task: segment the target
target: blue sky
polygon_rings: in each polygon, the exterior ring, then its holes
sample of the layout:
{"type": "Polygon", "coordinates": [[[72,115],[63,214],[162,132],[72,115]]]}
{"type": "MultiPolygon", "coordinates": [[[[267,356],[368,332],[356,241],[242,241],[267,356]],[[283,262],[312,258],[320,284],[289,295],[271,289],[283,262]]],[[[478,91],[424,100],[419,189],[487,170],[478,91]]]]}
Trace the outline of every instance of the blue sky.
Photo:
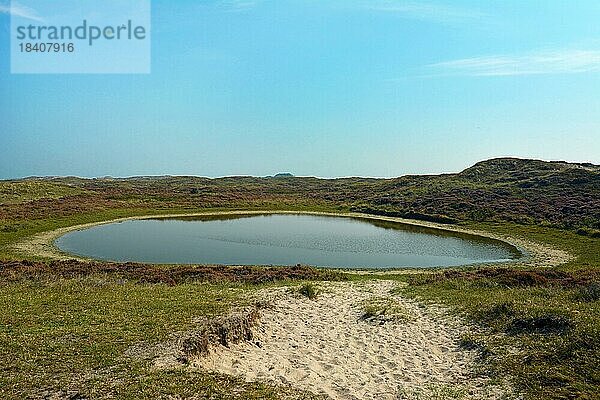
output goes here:
{"type": "MultiPolygon", "coordinates": [[[[136,75],[52,74],[28,75],[10,74],[9,50],[10,6],[0,0],[0,179],[37,175],[118,176],[178,174],[207,176],[266,175],[281,172],[324,177],[353,176],[391,176],[458,171],[480,160],[503,155],[600,163],[600,1],[500,1],[270,0],[152,1],[152,73],[136,75]]],[[[12,11],[35,17],[35,11],[13,7],[12,11]]]]}

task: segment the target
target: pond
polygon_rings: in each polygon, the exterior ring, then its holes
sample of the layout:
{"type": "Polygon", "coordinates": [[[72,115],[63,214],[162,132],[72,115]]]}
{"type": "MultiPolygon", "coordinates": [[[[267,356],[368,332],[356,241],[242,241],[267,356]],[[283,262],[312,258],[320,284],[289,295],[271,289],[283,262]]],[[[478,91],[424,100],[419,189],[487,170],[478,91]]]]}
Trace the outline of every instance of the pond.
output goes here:
{"type": "Polygon", "coordinates": [[[515,247],[494,239],[372,219],[302,214],[255,214],[251,215],[235,215],[133,220],[107,224],[68,233],[57,239],[54,244],[63,252],[95,259],[123,262],[127,261],[165,264],[306,265],[347,268],[376,268],[457,266],[477,263],[506,261],[518,258],[522,255],[515,247]]]}

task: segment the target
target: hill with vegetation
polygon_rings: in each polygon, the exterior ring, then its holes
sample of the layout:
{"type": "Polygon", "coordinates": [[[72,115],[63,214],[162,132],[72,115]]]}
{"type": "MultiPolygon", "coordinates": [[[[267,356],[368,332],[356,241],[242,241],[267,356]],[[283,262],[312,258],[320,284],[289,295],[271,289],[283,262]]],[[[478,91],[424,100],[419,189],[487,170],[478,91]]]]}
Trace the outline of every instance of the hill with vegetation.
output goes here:
{"type": "Polygon", "coordinates": [[[132,216],[240,209],[270,210],[357,211],[443,222],[568,252],[573,257],[553,267],[545,254],[539,262],[497,265],[377,276],[402,282],[401,295],[446,306],[477,328],[461,338],[461,346],[478,353],[477,367],[483,375],[509,379],[515,390],[515,398],[536,399],[597,398],[600,382],[597,365],[600,358],[600,171],[599,165],[502,158],[480,162],[460,173],[380,179],[362,178],[322,179],[281,174],[271,177],[230,177],[215,179],[184,176],[85,179],[73,177],[32,178],[0,182],[0,302],[12,305],[0,311],[0,364],[11,366],[0,373],[0,398],[313,398],[308,394],[264,382],[254,383],[223,375],[210,374],[197,369],[157,370],[151,358],[137,360],[127,355],[141,343],[163,344],[176,332],[190,332],[196,321],[212,321],[227,315],[228,310],[247,307],[256,290],[277,285],[312,285],[312,281],[331,280],[366,281],[374,275],[345,274],[306,267],[281,268],[208,266],[172,266],[76,261],[52,261],[14,245],[33,236],[62,228],[132,216]]]}
{"type": "Polygon", "coordinates": [[[84,179],[72,177],[32,178],[21,180],[0,182],[0,219],[10,219],[15,217],[36,218],[52,215],[65,216],[80,212],[119,208],[157,209],[250,208],[331,208],[449,223],[464,221],[491,222],[512,222],[550,226],[577,230],[581,233],[595,235],[600,227],[600,166],[582,163],[552,162],[511,158],[498,158],[481,162],[459,173],[436,175],[414,175],[388,179],[357,178],[323,179],[282,174],[276,178],[230,177],[214,179],[188,176],[174,177],[170,176],[150,177],[84,179]]]}

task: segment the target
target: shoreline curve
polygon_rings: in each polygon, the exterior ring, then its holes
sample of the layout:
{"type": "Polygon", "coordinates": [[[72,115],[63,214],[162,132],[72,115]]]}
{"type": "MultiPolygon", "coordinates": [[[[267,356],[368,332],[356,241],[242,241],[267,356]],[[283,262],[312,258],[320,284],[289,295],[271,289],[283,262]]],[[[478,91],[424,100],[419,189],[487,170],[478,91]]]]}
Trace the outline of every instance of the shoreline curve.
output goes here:
{"type": "MultiPolygon", "coordinates": [[[[492,263],[472,264],[463,266],[430,268],[416,267],[377,269],[376,272],[411,270],[415,271],[447,269],[481,265],[505,266],[509,265],[518,266],[550,267],[560,265],[572,259],[571,255],[567,252],[534,242],[484,231],[476,230],[432,222],[352,212],[343,213],[311,211],[267,210],[232,210],[192,213],[157,214],[126,217],[69,226],[39,233],[29,237],[13,245],[18,252],[27,254],[31,256],[56,260],[103,261],[71,254],[61,251],[54,243],[58,238],[70,232],[82,230],[97,226],[133,220],[157,219],[229,215],[295,214],[368,219],[422,227],[454,233],[462,234],[500,241],[517,249],[522,256],[513,260],[492,263]]],[[[363,271],[375,272],[374,268],[363,271]]]]}

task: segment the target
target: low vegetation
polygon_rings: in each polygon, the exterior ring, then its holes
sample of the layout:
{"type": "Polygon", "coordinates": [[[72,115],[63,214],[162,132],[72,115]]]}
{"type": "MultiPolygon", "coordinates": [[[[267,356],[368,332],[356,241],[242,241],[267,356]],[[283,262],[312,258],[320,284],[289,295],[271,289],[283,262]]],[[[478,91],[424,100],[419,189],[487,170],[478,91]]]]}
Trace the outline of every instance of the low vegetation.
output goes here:
{"type": "Polygon", "coordinates": [[[600,371],[597,367],[600,359],[600,298],[598,289],[600,282],[600,240],[582,237],[574,233],[533,226],[505,225],[480,225],[476,228],[524,237],[549,244],[568,251],[576,257],[572,261],[556,268],[539,269],[483,268],[388,277],[402,280],[410,284],[402,289],[402,293],[426,301],[445,304],[465,316],[482,330],[477,334],[464,337],[462,343],[465,347],[479,350],[483,371],[491,376],[511,376],[516,388],[530,399],[557,399],[568,398],[595,399],[600,389],[600,371]]]}
{"type": "Polygon", "coordinates": [[[6,194],[0,196],[0,221],[18,221],[64,217],[89,212],[102,212],[119,209],[132,210],[201,210],[221,208],[252,209],[309,209],[348,210],[449,223],[464,221],[498,221],[545,225],[578,231],[586,235],[596,235],[600,229],[600,167],[595,165],[502,158],[481,162],[459,173],[433,176],[407,176],[390,179],[348,178],[340,179],[326,179],[291,177],[272,178],[234,177],[214,179],[196,177],[112,178],[91,179],[65,178],[1,182],[0,187],[6,194]],[[32,185],[43,185],[30,189],[32,185]]]}
{"type": "Polygon", "coordinates": [[[308,268],[290,273],[268,269],[253,268],[236,270],[241,273],[221,274],[218,268],[185,269],[189,274],[182,274],[180,267],[167,267],[159,274],[150,266],[88,264],[76,262],[54,263],[20,263],[1,264],[0,303],[5,305],[0,313],[0,398],[131,398],[168,398],[173,395],[201,398],[313,398],[312,395],[258,383],[249,384],[234,378],[185,369],[157,369],[154,365],[155,357],[141,357],[130,349],[152,348],[176,339],[183,356],[178,360],[184,365],[188,358],[206,352],[210,343],[231,343],[248,338],[250,328],[258,316],[253,302],[249,300],[253,292],[276,280],[286,282],[295,277],[323,279],[328,277],[308,268]],[[242,315],[228,316],[230,312],[242,308],[249,309],[242,315]]]}
{"type": "Polygon", "coordinates": [[[5,205],[25,204],[26,203],[43,199],[60,199],[72,196],[86,194],[86,191],[76,187],[44,179],[27,179],[16,181],[0,181],[0,204],[5,205]]]}
{"type": "MultiPolygon", "coordinates": [[[[252,292],[268,285],[294,283],[307,298],[318,293],[316,282],[322,280],[386,278],[404,281],[402,295],[446,306],[469,319],[478,332],[463,338],[462,345],[480,352],[482,372],[494,377],[510,377],[516,389],[528,399],[596,398],[600,388],[600,237],[600,167],[587,164],[547,163],[529,160],[500,159],[482,162],[458,174],[377,179],[352,178],[331,180],[289,177],[273,179],[244,177],[216,179],[177,177],[114,179],[55,178],[0,182],[0,398],[208,398],[314,398],[309,394],[261,383],[247,383],[238,379],[184,368],[156,369],[154,359],[135,356],[131,349],[152,347],[200,331],[203,320],[217,332],[233,310],[253,308],[252,292]],[[575,258],[556,268],[527,268],[485,267],[421,273],[359,276],[303,267],[282,268],[203,266],[168,266],[70,261],[50,261],[14,250],[14,243],[37,233],[73,225],[130,216],[225,210],[234,208],[252,210],[360,211],[438,221],[544,243],[569,252],[575,258]]],[[[389,298],[369,300],[362,311],[366,319],[406,315],[389,298]]],[[[246,330],[225,329],[227,340],[245,336],[246,330]]],[[[195,339],[187,342],[191,354],[203,349],[195,339]]]]}
{"type": "Polygon", "coordinates": [[[411,320],[411,315],[407,310],[392,297],[373,297],[366,300],[362,303],[362,310],[361,319],[371,322],[383,323],[389,321],[411,320]]]}
{"type": "MultiPolygon", "coordinates": [[[[4,282],[35,281],[50,281],[62,278],[82,278],[94,275],[110,275],[112,279],[118,279],[123,282],[131,281],[137,283],[160,283],[172,286],[192,282],[210,282],[214,283],[227,282],[258,284],[292,280],[341,280],[347,278],[342,273],[305,266],[285,267],[273,267],[239,266],[233,267],[218,265],[214,266],[204,265],[159,265],[132,263],[87,262],[74,260],[41,262],[28,261],[0,262],[0,279],[4,282]]],[[[301,288],[308,288],[314,293],[315,289],[311,283],[306,283],[301,288]]]]}
{"type": "Polygon", "coordinates": [[[317,287],[313,283],[309,282],[303,284],[298,288],[298,292],[302,295],[312,300],[316,299],[319,293],[319,291],[317,287]]]}

